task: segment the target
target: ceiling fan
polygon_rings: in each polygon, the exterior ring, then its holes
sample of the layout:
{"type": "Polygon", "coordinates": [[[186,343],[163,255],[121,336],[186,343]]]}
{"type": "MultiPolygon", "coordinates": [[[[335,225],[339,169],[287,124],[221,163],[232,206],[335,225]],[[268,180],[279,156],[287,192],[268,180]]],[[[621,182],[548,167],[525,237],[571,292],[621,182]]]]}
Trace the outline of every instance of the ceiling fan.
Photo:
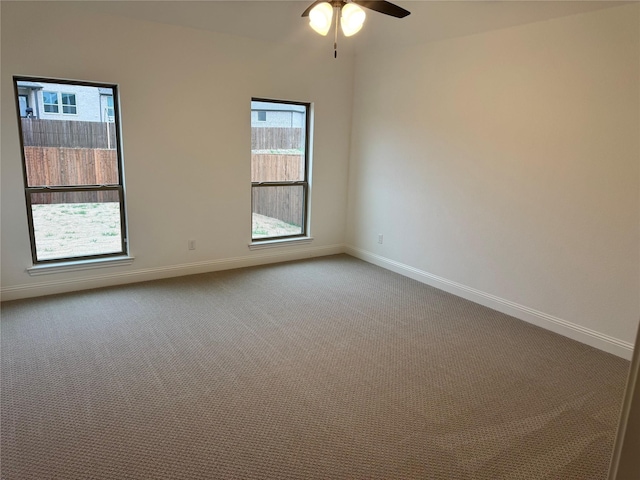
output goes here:
{"type": "Polygon", "coordinates": [[[334,57],[337,57],[337,47],[338,23],[340,23],[341,28],[345,36],[352,36],[362,28],[366,15],[362,7],[381,13],[398,18],[403,18],[410,14],[410,12],[390,2],[382,0],[378,1],[362,0],[316,0],[302,13],[302,17],[310,17],[310,26],[319,34],[326,36],[331,28],[335,10],[335,20],[334,57]]]}

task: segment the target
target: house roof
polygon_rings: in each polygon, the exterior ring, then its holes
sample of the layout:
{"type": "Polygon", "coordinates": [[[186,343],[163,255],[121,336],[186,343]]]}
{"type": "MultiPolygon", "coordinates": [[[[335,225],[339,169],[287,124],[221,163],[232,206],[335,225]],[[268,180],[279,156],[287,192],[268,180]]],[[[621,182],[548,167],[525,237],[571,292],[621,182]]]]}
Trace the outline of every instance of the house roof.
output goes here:
{"type": "Polygon", "coordinates": [[[45,88],[40,83],[28,81],[19,81],[18,80],[17,85],[22,88],[36,89],[40,89],[45,88]]]}

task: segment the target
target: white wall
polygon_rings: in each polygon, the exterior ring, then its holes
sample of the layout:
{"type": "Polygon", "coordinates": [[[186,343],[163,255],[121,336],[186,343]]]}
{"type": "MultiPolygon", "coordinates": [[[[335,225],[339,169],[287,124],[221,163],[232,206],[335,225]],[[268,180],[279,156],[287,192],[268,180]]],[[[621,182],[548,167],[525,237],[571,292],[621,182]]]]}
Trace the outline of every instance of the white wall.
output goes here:
{"type": "Polygon", "coordinates": [[[639,5],[635,4],[403,49],[390,49],[356,57],[347,237],[348,252],[615,353],[629,357],[640,315],[639,78],[640,40],[639,5]],[[384,234],[384,244],[377,244],[378,234],[384,234]]]}
{"type": "Polygon", "coordinates": [[[336,61],[326,48],[316,50],[265,42],[221,34],[90,13],[78,8],[76,2],[2,2],[1,88],[2,110],[1,154],[2,298],[7,299],[151,278],[342,251],[345,231],[351,92],[353,74],[352,59],[346,54],[336,61]],[[136,257],[133,265],[32,277],[25,270],[31,265],[18,134],[11,79],[14,74],[117,83],[120,88],[128,217],[131,254],[136,257]],[[313,102],[315,112],[311,231],[314,241],[308,246],[255,251],[248,250],[251,234],[250,193],[250,100],[255,97],[313,102]],[[196,239],[197,250],[187,251],[188,239],[196,239]]]}

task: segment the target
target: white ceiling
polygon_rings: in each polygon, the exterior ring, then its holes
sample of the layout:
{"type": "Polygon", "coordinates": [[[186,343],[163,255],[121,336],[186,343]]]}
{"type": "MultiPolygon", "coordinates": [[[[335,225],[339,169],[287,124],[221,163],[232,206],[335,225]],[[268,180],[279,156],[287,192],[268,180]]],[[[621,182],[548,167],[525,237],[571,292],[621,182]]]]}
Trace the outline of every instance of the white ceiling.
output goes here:
{"type": "MultiPolygon", "coordinates": [[[[453,0],[439,1],[398,0],[393,2],[412,12],[405,19],[397,19],[367,10],[367,18],[362,31],[352,38],[340,38],[339,45],[341,50],[360,52],[367,49],[388,46],[401,46],[462,36],[626,4],[616,0],[594,1],[548,1],[542,0],[520,1],[488,1],[480,0],[458,1],[453,0]]],[[[301,18],[301,14],[313,0],[272,1],[268,0],[247,1],[243,0],[209,1],[174,0],[158,1],[151,0],[135,1],[85,1],[75,4],[80,8],[142,20],[208,30],[270,41],[320,45],[324,42],[331,52],[333,40],[332,35],[322,38],[308,27],[308,20],[301,18]]]]}

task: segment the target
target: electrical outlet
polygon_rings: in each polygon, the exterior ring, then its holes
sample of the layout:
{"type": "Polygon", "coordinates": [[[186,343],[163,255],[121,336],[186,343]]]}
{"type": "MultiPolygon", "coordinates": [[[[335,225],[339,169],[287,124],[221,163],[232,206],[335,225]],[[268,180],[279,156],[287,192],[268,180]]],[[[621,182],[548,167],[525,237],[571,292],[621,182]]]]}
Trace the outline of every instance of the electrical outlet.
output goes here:
{"type": "Polygon", "coordinates": [[[383,236],[384,235],[380,234],[378,236],[378,242],[379,244],[383,244],[383,236]]]}
{"type": "Polygon", "coordinates": [[[190,250],[194,250],[196,249],[196,245],[195,240],[192,239],[188,241],[188,249],[190,250]]]}

